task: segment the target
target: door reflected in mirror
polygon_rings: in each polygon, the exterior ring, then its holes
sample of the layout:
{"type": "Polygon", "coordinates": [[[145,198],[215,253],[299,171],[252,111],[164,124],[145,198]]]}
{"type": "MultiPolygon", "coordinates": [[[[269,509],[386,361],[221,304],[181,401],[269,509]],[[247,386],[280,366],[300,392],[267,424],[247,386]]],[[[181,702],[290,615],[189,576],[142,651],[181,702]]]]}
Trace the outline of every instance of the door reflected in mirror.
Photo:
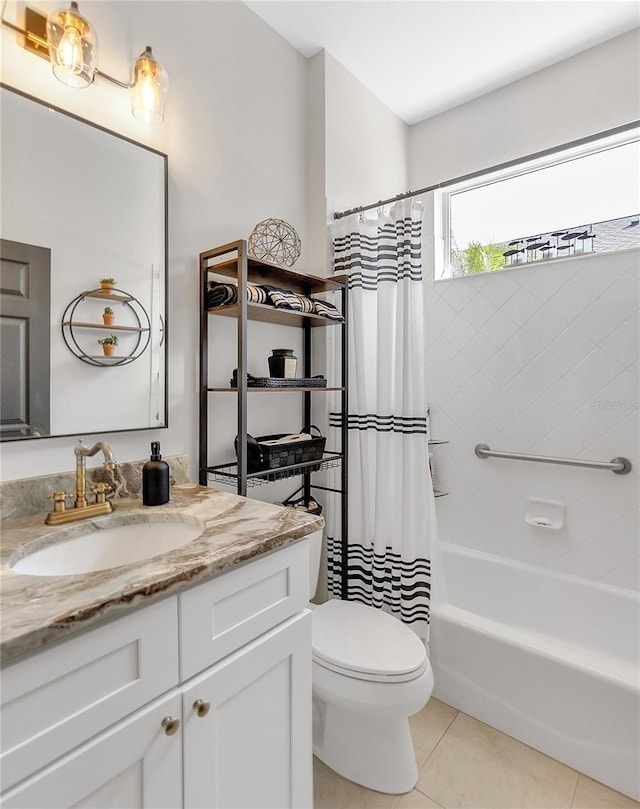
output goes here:
{"type": "Polygon", "coordinates": [[[1,207],[0,316],[0,440],[20,440],[30,438],[163,427],[167,425],[166,329],[167,156],[3,86],[0,92],[1,207]],[[85,293],[95,293],[104,278],[112,278],[147,316],[140,325],[119,300],[114,305],[122,308],[120,322],[102,318],[106,308],[114,308],[113,293],[85,308],[74,332],[80,351],[65,336],[63,323],[70,304],[85,293]],[[123,358],[131,345],[143,345],[134,329],[141,329],[148,346],[131,361],[87,362],[78,353],[102,355],[102,341],[115,337],[123,358]]]}

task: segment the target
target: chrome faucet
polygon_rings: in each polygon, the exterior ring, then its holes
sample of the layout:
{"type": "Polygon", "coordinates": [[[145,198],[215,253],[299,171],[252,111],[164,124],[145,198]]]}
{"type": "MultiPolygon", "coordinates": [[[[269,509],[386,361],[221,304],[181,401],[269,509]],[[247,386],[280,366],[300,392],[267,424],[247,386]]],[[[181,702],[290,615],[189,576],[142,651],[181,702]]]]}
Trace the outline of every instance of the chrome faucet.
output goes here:
{"type": "Polygon", "coordinates": [[[112,471],[117,467],[110,447],[104,442],[97,442],[92,448],[88,448],[81,437],[74,450],[76,458],[76,490],[73,508],[67,509],[65,503],[66,499],[74,495],[63,492],[56,492],[48,497],[54,501],[53,511],[48,512],[45,521],[48,525],[73,521],[87,517],[110,513],[113,509],[111,502],[106,500],[106,495],[110,488],[105,482],[94,485],[91,490],[95,495],[95,502],[89,503],[86,494],[86,458],[91,457],[102,451],[104,458],[104,465],[105,469],[112,471]]]}

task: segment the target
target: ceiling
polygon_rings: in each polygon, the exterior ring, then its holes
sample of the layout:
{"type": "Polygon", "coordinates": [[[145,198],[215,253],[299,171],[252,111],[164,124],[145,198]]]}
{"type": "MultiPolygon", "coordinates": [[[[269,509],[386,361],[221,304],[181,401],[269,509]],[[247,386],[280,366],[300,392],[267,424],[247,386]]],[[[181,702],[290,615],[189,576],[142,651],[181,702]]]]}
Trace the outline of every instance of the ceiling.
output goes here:
{"type": "MultiPolygon", "coordinates": [[[[616,36],[640,25],[640,3],[632,0],[244,0],[250,8],[307,58],[324,48],[409,125],[473,99],[616,36]]],[[[588,88],[576,88],[576,92],[588,92],[588,88]]]]}

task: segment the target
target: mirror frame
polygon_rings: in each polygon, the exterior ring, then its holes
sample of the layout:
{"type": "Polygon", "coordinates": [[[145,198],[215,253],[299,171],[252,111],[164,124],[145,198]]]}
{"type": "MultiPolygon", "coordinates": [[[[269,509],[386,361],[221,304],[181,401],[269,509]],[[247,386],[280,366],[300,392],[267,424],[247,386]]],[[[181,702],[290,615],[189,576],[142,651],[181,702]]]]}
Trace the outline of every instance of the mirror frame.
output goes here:
{"type": "MultiPolygon", "coordinates": [[[[71,112],[0,81],[0,89],[8,91],[48,109],[147,151],[160,157],[163,162],[163,186],[164,192],[162,201],[164,212],[163,219],[164,237],[163,241],[164,305],[161,315],[163,325],[164,365],[164,417],[162,425],[154,425],[107,429],[99,426],[95,428],[83,428],[80,432],[87,434],[109,434],[161,429],[167,429],[169,425],[169,403],[168,390],[169,386],[168,365],[169,350],[168,283],[168,203],[168,158],[167,154],[71,112]]],[[[60,433],[37,436],[19,436],[0,438],[0,444],[12,442],[27,442],[38,440],[72,437],[80,433],[60,433]]]]}

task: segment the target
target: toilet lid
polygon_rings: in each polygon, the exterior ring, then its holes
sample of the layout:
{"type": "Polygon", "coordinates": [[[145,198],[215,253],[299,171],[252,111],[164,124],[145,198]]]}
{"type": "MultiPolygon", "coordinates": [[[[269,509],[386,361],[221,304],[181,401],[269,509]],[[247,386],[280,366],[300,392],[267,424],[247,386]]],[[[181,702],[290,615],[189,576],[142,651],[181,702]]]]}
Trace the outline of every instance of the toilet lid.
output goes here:
{"type": "Polygon", "coordinates": [[[424,644],[414,632],[391,615],[380,610],[352,601],[331,600],[312,609],[312,633],[313,655],[317,662],[335,670],[379,677],[391,677],[413,673],[418,674],[424,669],[427,657],[424,644]]]}

